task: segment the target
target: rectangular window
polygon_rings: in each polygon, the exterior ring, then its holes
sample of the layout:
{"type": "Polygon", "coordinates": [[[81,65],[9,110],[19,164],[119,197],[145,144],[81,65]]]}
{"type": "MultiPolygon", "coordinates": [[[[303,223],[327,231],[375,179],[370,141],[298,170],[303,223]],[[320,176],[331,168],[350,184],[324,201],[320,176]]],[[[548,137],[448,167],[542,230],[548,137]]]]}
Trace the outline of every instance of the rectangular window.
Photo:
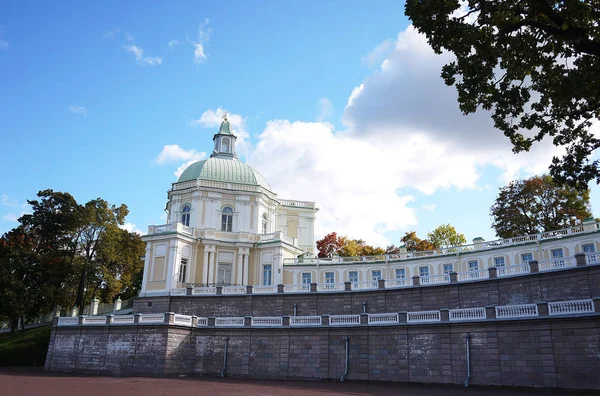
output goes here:
{"type": "Polygon", "coordinates": [[[494,259],[494,263],[495,267],[504,267],[505,265],[505,258],[503,257],[495,257],[494,259]]]}
{"type": "Polygon", "coordinates": [[[425,266],[421,266],[423,267],[419,267],[419,273],[420,277],[428,277],[429,275],[429,267],[425,266]]]}
{"type": "Polygon", "coordinates": [[[186,276],[188,259],[186,258],[182,258],[180,264],[179,272],[178,281],[182,283],[186,282],[186,276]]]}
{"type": "Polygon", "coordinates": [[[331,284],[335,283],[335,273],[333,272],[326,272],[325,275],[325,283],[330,284],[331,284]]]}
{"type": "Polygon", "coordinates": [[[272,285],[272,266],[270,265],[264,265],[263,268],[263,285],[272,285]]]}
{"type": "Polygon", "coordinates": [[[347,274],[349,274],[349,281],[353,283],[355,283],[359,281],[358,272],[356,271],[351,271],[347,274]]]}
{"type": "Polygon", "coordinates": [[[551,252],[552,258],[563,258],[563,250],[562,248],[558,248],[556,249],[552,249],[551,252]]]}
{"type": "Polygon", "coordinates": [[[403,268],[399,268],[395,270],[396,279],[405,279],[406,277],[406,270],[403,268]]]}
{"type": "Polygon", "coordinates": [[[230,264],[218,264],[217,279],[217,283],[220,285],[230,285],[231,283],[232,265],[230,264]]]}
{"type": "Polygon", "coordinates": [[[372,280],[378,280],[382,279],[381,270],[373,270],[372,273],[372,280]]]}
{"type": "Polygon", "coordinates": [[[531,253],[525,253],[521,254],[522,261],[525,265],[525,263],[530,263],[528,262],[533,261],[533,254],[531,253]]]}
{"type": "Polygon", "coordinates": [[[312,274],[310,273],[302,273],[302,284],[311,284],[312,282],[312,274]]]}
{"type": "Polygon", "coordinates": [[[479,265],[477,260],[471,260],[473,261],[468,261],[469,272],[470,271],[475,271],[479,270],[479,265]]]}
{"type": "Polygon", "coordinates": [[[584,244],[586,245],[582,245],[583,252],[586,253],[595,253],[595,245],[593,244],[584,244]]]}
{"type": "Polygon", "coordinates": [[[444,274],[448,274],[452,272],[453,272],[453,264],[449,263],[450,264],[444,264],[443,267],[444,274]]]}

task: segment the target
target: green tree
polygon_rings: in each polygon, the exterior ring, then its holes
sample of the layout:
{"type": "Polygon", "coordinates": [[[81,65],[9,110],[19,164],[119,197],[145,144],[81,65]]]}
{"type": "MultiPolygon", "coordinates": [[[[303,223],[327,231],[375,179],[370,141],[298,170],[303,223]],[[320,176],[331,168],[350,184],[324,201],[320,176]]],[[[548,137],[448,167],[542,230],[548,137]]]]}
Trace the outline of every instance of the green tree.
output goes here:
{"type": "Polygon", "coordinates": [[[573,225],[575,219],[581,221],[591,216],[589,201],[589,191],[576,189],[559,185],[548,175],[536,176],[529,179],[512,181],[508,186],[502,187],[494,204],[491,208],[491,215],[493,219],[492,227],[500,238],[508,238],[564,228],[573,225]]]}
{"type": "Polygon", "coordinates": [[[401,242],[406,246],[407,251],[427,251],[435,249],[432,243],[426,239],[421,239],[416,235],[416,231],[409,231],[401,238],[401,242]]]}
{"type": "Polygon", "coordinates": [[[454,246],[458,246],[466,243],[466,239],[464,234],[458,233],[454,227],[449,224],[442,224],[434,230],[428,234],[428,240],[432,243],[433,247],[437,249],[442,248],[446,248],[454,246]]]}
{"type": "Polygon", "coordinates": [[[600,32],[597,25],[600,18],[600,6],[597,0],[561,1],[539,0],[518,0],[496,1],[474,0],[464,3],[457,0],[407,0],[405,12],[419,32],[424,33],[433,49],[439,55],[444,49],[455,55],[456,59],[443,67],[441,75],[447,85],[456,85],[459,106],[464,114],[474,113],[479,107],[491,111],[494,125],[510,139],[515,152],[528,151],[534,143],[548,137],[558,146],[565,146],[566,153],[562,158],[554,157],[550,172],[557,182],[583,189],[593,180],[600,184],[600,162],[589,158],[600,145],[600,140],[590,131],[591,121],[600,119],[600,32]]]}

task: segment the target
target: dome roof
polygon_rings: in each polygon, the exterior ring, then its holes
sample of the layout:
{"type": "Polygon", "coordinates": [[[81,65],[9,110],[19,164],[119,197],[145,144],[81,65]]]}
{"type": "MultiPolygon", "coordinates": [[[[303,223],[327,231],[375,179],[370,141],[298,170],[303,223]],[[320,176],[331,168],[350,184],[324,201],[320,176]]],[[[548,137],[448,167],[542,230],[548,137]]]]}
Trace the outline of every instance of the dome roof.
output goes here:
{"type": "Polygon", "coordinates": [[[197,179],[215,181],[235,183],[259,186],[271,191],[271,187],[264,177],[258,171],[246,164],[234,158],[222,158],[215,157],[205,160],[199,161],[192,164],[186,168],[179,178],[178,182],[192,181],[197,179]]]}

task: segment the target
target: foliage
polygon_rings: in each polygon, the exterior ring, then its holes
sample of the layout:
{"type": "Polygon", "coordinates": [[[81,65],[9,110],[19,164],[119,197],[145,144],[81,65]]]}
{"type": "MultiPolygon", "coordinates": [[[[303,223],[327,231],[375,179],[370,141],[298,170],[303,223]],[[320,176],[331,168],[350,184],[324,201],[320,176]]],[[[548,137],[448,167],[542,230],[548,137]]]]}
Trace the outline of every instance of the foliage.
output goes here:
{"type": "Polygon", "coordinates": [[[501,189],[495,203],[491,208],[491,215],[493,219],[492,227],[500,238],[506,238],[539,233],[545,231],[560,229],[573,225],[574,218],[581,221],[591,216],[589,201],[589,190],[576,190],[576,189],[559,185],[549,175],[543,175],[524,180],[516,180],[501,189]]]}
{"type": "Polygon", "coordinates": [[[600,161],[588,159],[600,145],[600,139],[590,131],[592,121],[600,119],[600,31],[597,24],[600,19],[600,5],[597,0],[563,1],[537,0],[518,0],[496,1],[473,0],[466,2],[455,0],[407,0],[405,11],[418,31],[425,34],[433,50],[440,55],[444,49],[455,55],[456,60],[443,66],[441,75],[447,85],[456,85],[459,106],[464,114],[474,113],[479,107],[491,111],[494,125],[510,139],[515,152],[528,151],[534,143],[548,137],[552,139],[554,145],[566,147],[566,154],[561,158],[554,157],[550,173],[559,182],[583,189],[593,180],[600,184],[600,161]]]}
{"type": "Polygon", "coordinates": [[[318,255],[319,258],[323,258],[330,257],[334,255],[337,255],[343,244],[343,240],[337,236],[337,233],[333,232],[326,235],[320,240],[316,241],[316,245],[319,252],[318,255]]]}
{"type": "Polygon", "coordinates": [[[466,243],[466,239],[464,234],[458,233],[454,227],[449,224],[442,224],[434,230],[428,234],[428,238],[432,244],[436,249],[462,245],[466,243]]]}
{"type": "Polygon", "coordinates": [[[432,243],[426,239],[421,239],[417,236],[415,231],[409,231],[401,238],[401,242],[406,246],[407,251],[427,251],[435,249],[432,243]]]}
{"type": "Polygon", "coordinates": [[[35,366],[43,366],[45,362],[48,348],[51,330],[49,326],[39,328],[29,329],[22,333],[14,334],[8,333],[0,334],[0,367],[35,366]]]}
{"type": "Polygon", "coordinates": [[[336,255],[343,257],[351,257],[377,255],[382,255],[386,253],[384,249],[366,244],[365,240],[357,239],[350,239],[345,236],[339,236],[334,231],[333,233],[328,234],[322,239],[317,241],[317,248],[319,251],[318,257],[322,258],[329,257],[336,255]]]}

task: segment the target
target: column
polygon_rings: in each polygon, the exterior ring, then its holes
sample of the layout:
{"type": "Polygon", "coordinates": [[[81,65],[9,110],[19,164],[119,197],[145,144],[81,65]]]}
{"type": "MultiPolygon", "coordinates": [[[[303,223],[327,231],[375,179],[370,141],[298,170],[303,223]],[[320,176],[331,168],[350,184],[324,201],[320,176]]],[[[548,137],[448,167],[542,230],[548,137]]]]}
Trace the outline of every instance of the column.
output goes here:
{"type": "Polygon", "coordinates": [[[169,252],[167,265],[167,269],[166,288],[168,290],[172,289],[176,283],[175,282],[176,270],[175,266],[178,261],[179,257],[178,251],[179,249],[179,245],[177,240],[175,240],[174,245],[170,247],[169,252]]]}
{"type": "Polygon", "coordinates": [[[280,255],[279,256],[275,256],[275,263],[276,263],[273,276],[274,280],[273,284],[278,285],[278,284],[282,284],[283,275],[282,270],[283,272],[283,257],[284,256],[280,255]]]}
{"type": "Polygon", "coordinates": [[[205,284],[209,283],[209,253],[208,248],[206,245],[204,249],[203,262],[203,270],[202,283],[205,284]]]}
{"type": "Polygon", "coordinates": [[[236,282],[240,284],[240,285],[244,285],[245,280],[242,276],[243,272],[243,256],[240,250],[238,250],[237,259],[236,265],[237,263],[236,272],[237,272],[236,277],[236,282]]]}
{"type": "Polygon", "coordinates": [[[146,246],[144,261],[144,266],[143,277],[142,286],[141,290],[140,295],[145,295],[148,281],[150,277],[150,270],[151,254],[152,250],[151,247],[151,243],[147,243],[146,246]]]}
{"type": "Polygon", "coordinates": [[[246,249],[242,257],[243,267],[243,278],[244,282],[248,285],[250,285],[249,278],[248,273],[249,275],[249,259],[248,252],[246,249]]]}
{"type": "Polygon", "coordinates": [[[210,283],[216,284],[215,283],[217,282],[216,265],[215,260],[216,262],[216,249],[213,251],[211,251],[210,259],[210,283]]]}
{"type": "Polygon", "coordinates": [[[192,247],[190,249],[189,266],[190,266],[189,271],[186,282],[189,283],[195,283],[196,271],[196,256],[196,248],[192,247]]]}

